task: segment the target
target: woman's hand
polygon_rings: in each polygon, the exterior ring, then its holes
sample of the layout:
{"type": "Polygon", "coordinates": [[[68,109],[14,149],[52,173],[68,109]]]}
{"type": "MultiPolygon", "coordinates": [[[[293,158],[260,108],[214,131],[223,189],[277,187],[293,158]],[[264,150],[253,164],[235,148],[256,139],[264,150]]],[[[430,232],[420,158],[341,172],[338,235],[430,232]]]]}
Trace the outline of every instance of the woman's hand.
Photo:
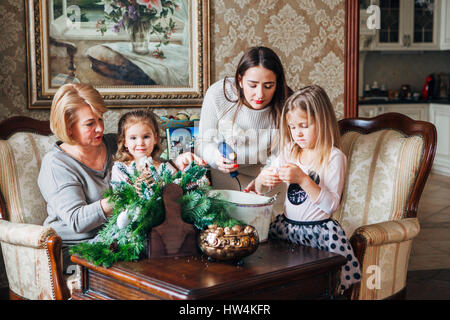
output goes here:
{"type": "Polygon", "coordinates": [[[105,198],[100,201],[100,204],[106,218],[109,219],[113,212],[113,208],[109,202],[109,199],[107,198],[105,198]]]}
{"type": "Polygon", "coordinates": [[[203,159],[191,152],[187,152],[183,153],[178,156],[177,157],[174,162],[178,169],[182,171],[190,164],[194,161],[197,164],[203,166],[207,165],[207,162],[203,160],[203,159]]]}
{"type": "Polygon", "coordinates": [[[278,173],[280,180],[281,180],[289,184],[296,183],[300,185],[302,185],[305,177],[308,177],[301,168],[294,164],[290,163],[285,165],[279,169],[279,173],[278,173]]]}
{"type": "Polygon", "coordinates": [[[222,155],[219,155],[216,161],[217,168],[222,172],[227,173],[233,172],[238,170],[239,165],[235,163],[233,161],[223,157],[222,155]]]}
{"type": "Polygon", "coordinates": [[[255,180],[252,180],[243,191],[243,192],[250,193],[257,193],[256,189],[256,185],[255,180]]]}

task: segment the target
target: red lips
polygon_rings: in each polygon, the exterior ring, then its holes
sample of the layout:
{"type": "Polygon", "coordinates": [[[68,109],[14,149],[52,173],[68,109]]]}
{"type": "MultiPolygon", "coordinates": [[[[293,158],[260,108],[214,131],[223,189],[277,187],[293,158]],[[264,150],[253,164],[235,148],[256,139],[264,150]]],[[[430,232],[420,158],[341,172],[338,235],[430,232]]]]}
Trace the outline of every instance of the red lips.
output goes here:
{"type": "Polygon", "coordinates": [[[263,102],[263,100],[255,100],[255,103],[258,104],[262,104],[263,102]]]}

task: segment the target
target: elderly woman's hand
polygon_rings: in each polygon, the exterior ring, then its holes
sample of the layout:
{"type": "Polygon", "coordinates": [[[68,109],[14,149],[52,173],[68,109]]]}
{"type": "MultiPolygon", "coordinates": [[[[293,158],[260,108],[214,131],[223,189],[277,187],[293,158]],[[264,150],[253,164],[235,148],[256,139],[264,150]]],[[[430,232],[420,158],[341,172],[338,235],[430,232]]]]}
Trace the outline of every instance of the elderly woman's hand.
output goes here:
{"type": "Polygon", "coordinates": [[[107,198],[103,198],[105,199],[101,199],[100,204],[102,209],[104,213],[106,218],[108,218],[112,215],[113,211],[113,207],[112,206],[109,202],[109,199],[107,198]]]}
{"type": "Polygon", "coordinates": [[[207,165],[207,162],[203,160],[203,159],[191,152],[187,152],[183,153],[178,156],[177,157],[174,162],[177,167],[182,171],[190,164],[194,161],[197,164],[203,166],[207,165]]]}

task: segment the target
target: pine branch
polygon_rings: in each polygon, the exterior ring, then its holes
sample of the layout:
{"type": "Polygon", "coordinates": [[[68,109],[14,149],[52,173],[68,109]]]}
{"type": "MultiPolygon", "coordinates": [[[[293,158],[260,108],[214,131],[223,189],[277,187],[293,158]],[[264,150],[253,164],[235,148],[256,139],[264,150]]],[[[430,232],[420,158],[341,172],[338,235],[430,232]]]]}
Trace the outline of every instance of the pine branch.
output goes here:
{"type": "Polygon", "coordinates": [[[95,264],[107,267],[118,261],[134,261],[138,260],[145,247],[145,241],[150,229],[162,223],[165,218],[164,206],[162,194],[164,186],[170,183],[177,182],[183,190],[183,196],[179,199],[182,209],[182,219],[199,229],[203,229],[213,223],[223,227],[227,226],[231,227],[236,224],[245,225],[240,221],[230,218],[229,211],[232,205],[223,199],[220,194],[211,194],[208,186],[197,187],[191,191],[192,184],[203,178],[206,173],[206,168],[200,167],[193,163],[184,171],[173,174],[163,163],[160,173],[151,165],[145,176],[135,169],[133,174],[129,175],[130,183],[125,182],[116,184],[105,192],[105,196],[113,206],[113,214],[99,233],[100,242],[94,243],[80,243],[70,248],[70,253],[78,255],[95,264]],[[117,217],[125,210],[132,212],[136,215],[130,223],[121,230],[117,225],[117,217]],[[151,176],[151,180],[147,179],[151,176]]]}

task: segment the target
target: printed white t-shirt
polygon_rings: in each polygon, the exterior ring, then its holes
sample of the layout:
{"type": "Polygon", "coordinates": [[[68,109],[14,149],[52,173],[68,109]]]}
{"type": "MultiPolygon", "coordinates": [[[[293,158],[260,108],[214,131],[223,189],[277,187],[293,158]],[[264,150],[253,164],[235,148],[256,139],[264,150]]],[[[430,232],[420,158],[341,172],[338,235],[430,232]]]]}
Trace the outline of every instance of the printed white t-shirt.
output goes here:
{"type": "MultiPolygon", "coordinates": [[[[324,220],[330,218],[333,212],[337,210],[339,206],[345,179],[346,166],[347,160],[345,154],[337,148],[333,147],[329,159],[328,164],[322,173],[317,174],[310,166],[306,166],[297,161],[296,164],[320,186],[321,191],[316,201],[312,201],[305,191],[297,184],[291,184],[287,186],[287,191],[284,206],[284,213],[287,218],[296,221],[315,221],[324,220]]],[[[280,168],[285,162],[281,155],[272,160],[270,167],[280,168]]]]}

